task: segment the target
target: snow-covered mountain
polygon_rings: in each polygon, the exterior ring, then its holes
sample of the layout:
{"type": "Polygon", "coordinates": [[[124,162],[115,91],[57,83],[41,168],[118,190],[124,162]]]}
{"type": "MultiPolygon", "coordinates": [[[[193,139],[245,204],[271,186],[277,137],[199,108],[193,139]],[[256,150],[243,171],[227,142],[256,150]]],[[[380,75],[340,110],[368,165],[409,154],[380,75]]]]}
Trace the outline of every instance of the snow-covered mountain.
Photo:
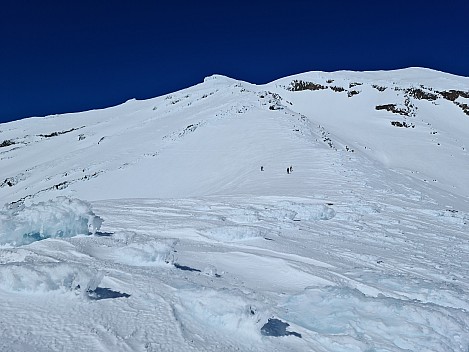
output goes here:
{"type": "Polygon", "coordinates": [[[119,106],[102,110],[29,119],[0,125],[0,197],[5,202],[13,202],[23,199],[38,200],[63,195],[83,197],[90,200],[131,197],[185,197],[224,194],[269,195],[273,192],[288,195],[304,195],[301,187],[290,187],[291,183],[306,182],[314,178],[316,154],[335,160],[339,158],[366,159],[370,162],[378,162],[381,168],[394,170],[447,192],[469,196],[468,150],[469,132],[469,79],[424,69],[406,69],[390,72],[312,72],[285,78],[263,86],[258,86],[220,76],[209,77],[201,84],[163,97],[142,101],[131,100],[119,106]],[[295,164],[296,173],[289,178],[284,177],[289,164],[295,164]],[[264,166],[265,172],[259,174],[260,166],[264,166]]]}
{"type": "Polygon", "coordinates": [[[261,86],[217,75],[206,78],[201,84],[165,96],[142,101],[133,100],[108,109],[27,119],[0,125],[0,202],[7,204],[0,216],[0,327],[2,331],[0,350],[19,351],[76,350],[77,344],[85,350],[160,351],[200,350],[305,351],[467,351],[469,347],[469,150],[469,79],[419,67],[392,71],[364,72],[311,72],[287,77],[261,86]],[[34,232],[34,226],[40,227],[32,238],[24,228],[34,232]]]}

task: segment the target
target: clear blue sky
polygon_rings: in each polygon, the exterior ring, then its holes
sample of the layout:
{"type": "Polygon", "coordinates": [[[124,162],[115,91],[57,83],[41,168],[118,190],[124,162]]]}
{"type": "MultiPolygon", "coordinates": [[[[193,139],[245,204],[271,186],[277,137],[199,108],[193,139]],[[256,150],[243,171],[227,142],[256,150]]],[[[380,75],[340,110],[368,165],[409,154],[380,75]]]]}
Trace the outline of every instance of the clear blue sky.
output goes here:
{"type": "Polygon", "coordinates": [[[430,0],[358,1],[311,0],[269,1],[185,1],[138,1],[100,0],[62,1],[8,0],[0,4],[0,122],[26,117],[102,108],[118,104],[132,98],[144,99],[160,95],[199,83],[206,76],[217,73],[256,83],[264,83],[283,76],[311,70],[370,70],[422,66],[469,77],[469,0],[434,1],[430,0]]]}

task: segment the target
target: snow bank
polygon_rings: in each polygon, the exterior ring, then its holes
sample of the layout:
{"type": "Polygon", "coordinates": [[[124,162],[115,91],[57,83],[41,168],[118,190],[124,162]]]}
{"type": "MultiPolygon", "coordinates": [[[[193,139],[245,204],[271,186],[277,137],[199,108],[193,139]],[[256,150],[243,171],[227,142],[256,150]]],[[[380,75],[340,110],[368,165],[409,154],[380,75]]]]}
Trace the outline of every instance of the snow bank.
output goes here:
{"type": "Polygon", "coordinates": [[[261,213],[264,217],[280,219],[297,220],[309,221],[328,220],[334,218],[336,214],[335,210],[330,207],[326,205],[318,204],[311,204],[299,203],[287,201],[282,201],[278,203],[274,209],[265,210],[261,213]]]}
{"type": "Polygon", "coordinates": [[[40,240],[47,238],[64,237],[71,237],[80,234],[94,234],[99,230],[103,220],[94,214],[89,203],[78,199],[72,199],[65,197],[59,197],[54,200],[39,203],[28,206],[22,204],[15,206],[6,206],[0,212],[0,244],[6,244],[15,246],[28,244],[40,240]]]}
{"type": "Polygon", "coordinates": [[[123,264],[134,266],[155,266],[159,265],[172,264],[174,260],[174,248],[176,243],[173,239],[166,242],[159,242],[153,241],[145,243],[134,243],[122,248],[118,249],[118,257],[116,257],[116,261],[123,264]]]}
{"type": "Polygon", "coordinates": [[[469,331],[466,324],[467,320],[467,312],[440,306],[434,304],[422,303],[416,300],[403,300],[382,296],[370,297],[357,290],[346,287],[312,287],[307,289],[302,293],[288,298],[285,307],[288,311],[286,318],[298,325],[320,334],[322,344],[332,346],[334,351],[352,351],[351,346],[355,346],[355,350],[418,351],[428,350],[429,345],[433,351],[449,351],[466,350],[469,337],[469,331]]]}
{"type": "Polygon", "coordinates": [[[208,230],[203,233],[206,236],[212,239],[222,242],[226,241],[230,242],[235,241],[239,241],[251,239],[268,236],[269,232],[268,230],[260,227],[248,226],[241,225],[243,226],[222,226],[214,228],[208,230]]]}
{"type": "Polygon", "coordinates": [[[39,265],[36,263],[31,264],[23,263],[12,263],[0,265],[0,288],[7,291],[22,292],[31,292],[42,293],[52,291],[58,291],[62,292],[73,291],[84,293],[95,290],[102,278],[102,274],[92,271],[80,266],[66,263],[42,263],[39,265]]]}
{"type": "Polygon", "coordinates": [[[175,315],[185,329],[193,334],[200,334],[199,329],[205,330],[209,329],[218,334],[228,334],[235,338],[239,343],[239,338],[254,338],[258,339],[260,334],[260,329],[257,325],[260,318],[259,313],[237,292],[231,292],[227,290],[214,290],[210,289],[200,290],[195,289],[193,290],[182,290],[178,292],[180,302],[174,306],[175,310],[175,315]]]}
{"type": "Polygon", "coordinates": [[[336,213],[333,209],[325,205],[313,205],[293,204],[291,209],[295,211],[296,213],[295,219],[310,221],[325,220],[329,220],[335,217],[336,213]]]}

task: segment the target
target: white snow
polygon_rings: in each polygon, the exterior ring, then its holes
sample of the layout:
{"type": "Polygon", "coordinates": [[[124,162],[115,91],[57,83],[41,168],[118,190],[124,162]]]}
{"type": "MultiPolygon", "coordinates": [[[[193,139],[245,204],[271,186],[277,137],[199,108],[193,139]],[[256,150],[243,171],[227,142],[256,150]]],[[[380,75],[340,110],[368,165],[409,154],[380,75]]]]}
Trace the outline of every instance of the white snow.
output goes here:
{"type": "Polygon", "coordinates": [[[38,293],[46,293],[49,291],[59,291],[66,292],[80,289],[84,291],[97,289],[96,288],[100,281],[99,273],[95,273],[91,272],[85,268],[65,263],[42,263],[39,265],[36,263],[32,264],[22,263],[4,263],[0,268],[0,284],[3,289],[17,294],[21,292],[38,293]]]}
{"type": "Polygon", "coordinates": [[[133,100],[109,109],[29,119],[0,125],[0,144],[7,139],[15,143],[0,148],[0,198],[5,207],[0,213],[0,351],[469,351],[469,182],[468,163],[469,117],[460,106],[468,99],[447,100],[440,92],[454,90],[469,93],[469,79],[420,68],[393,71],[363,72],[313,72],[287,77],[261,87],[215,74],[196,86],[165,96],[143,101],[133,100]],[[288,91],[292,80],[302,80],[326,87],[318,90],[288,91]],[[408,116],[384,109],[375,109],[388,103],[407,112],[408,116]],[[406,122],[410,128],[392,126],[392,121],[406,122]],[[419,94],[436,94],[435,99],[420,99],[419,94]]]}
{"type": "Polygon", "coordinates": [[[291,321],[319,335],[318,344],[326,347],[334,344],[334,351],[360,351],[372,349],[395,351],[416,351],[428,350],[441,351],[458,350],[467,342],[467,315],[463,312],[449,308],[435,307],[431,304],[424,304],[418,301],[402,301],[384,296],[372,297],[367,296],[358,290],[345,287],[307,287],[305,292],[288,298],[284,306],[288,311],[286,317],[291,321]],[[308,315],[303,312],[314,311],[314,315],[308,315]]]}

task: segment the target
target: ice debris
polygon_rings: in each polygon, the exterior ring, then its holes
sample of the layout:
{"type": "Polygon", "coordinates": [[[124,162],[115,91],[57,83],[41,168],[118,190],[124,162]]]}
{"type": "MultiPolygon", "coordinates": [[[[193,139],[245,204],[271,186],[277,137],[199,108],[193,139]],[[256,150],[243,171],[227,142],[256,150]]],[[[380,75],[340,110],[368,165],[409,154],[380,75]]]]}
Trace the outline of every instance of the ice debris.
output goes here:
{"type": "Polygon", "coordinates": [[[56,199],[27,206],[23,204],[9,205],[5,206],[0,212],[0,245],[10,245],[14,246],[25,245],[40,240],[48,238],[57,238],[70,237],[81,234],[87,235],[94,234],[100,229],[103,219],[95,215],[89,203],[78,199],[74,199],[66,197],[57,197],[56,199]]]}

